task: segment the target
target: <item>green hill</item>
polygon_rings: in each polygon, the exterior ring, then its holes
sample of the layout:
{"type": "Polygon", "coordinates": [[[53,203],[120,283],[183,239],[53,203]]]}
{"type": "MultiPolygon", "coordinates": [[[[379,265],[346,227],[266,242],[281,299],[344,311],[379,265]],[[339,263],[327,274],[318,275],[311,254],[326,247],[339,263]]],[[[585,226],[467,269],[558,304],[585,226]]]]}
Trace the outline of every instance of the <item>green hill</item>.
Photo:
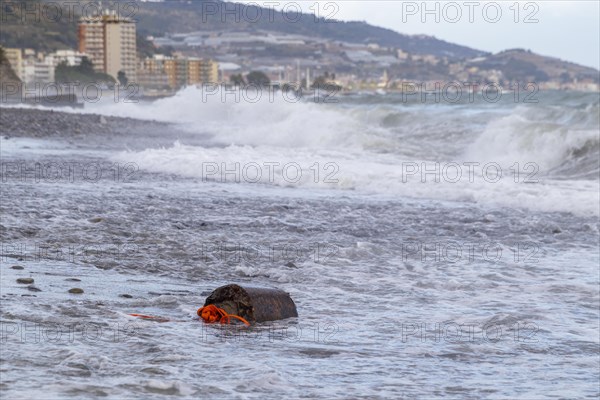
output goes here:
{"type": "MultiPolygon", "coordinates": [[[[453,58],[471,58],[485,53],[480,51],[447,42],[425,35],[412,36],[404,35],[388,29],[373,26],[363,22],[326,21],[323,17],[316,21],[312,15],[302,14],[298,22],[290,23],[281,12],[273,13],[273,21],[269,10],[251,5],[242,13],[241,4],[231,4],[239,15],[262,15],[259,20],[253,22],[243,19],[236,23],[232,17],[223,23],[220,13],[215,14],[203,13],[203,4],[209,1],[220,7],[221,1],[209,0],[198,0],[190,1],[170,0],[162,2],[136,2],[137,8],[133,13],[138,23],[138,48],[141,53],[150,54],[154,52],[154,46],[143,38],[148,35],[162,36],[167,33],[182,33],[196,31],[253,31],[262,30],[357,43],[375,43],[383,46],[396,47],[415,54],[431,54],[453,58]]],[[[58,23],[44,17],[44,12],[38,12],[41,17],[39,22],[34,21],[34,16],[27,15],[23,17],[22,8],[17,6],[24,3],[7,0],[0,0],[4,11],[4,16],[0,29],[0,42],[7,47],[33,48],[39,51],[54,51],[60,49],[73,48],[77,47],[77,20],[79,16],[69,18],[66,11],[73,7],[65,5],[74,3],[66,0],[30,0],[26,1],[28,9],[42,10],[43,3],[54,4],[63,4],[63,14],[58,23]]],[[[99,3],[104,6],[114,8],[116,3],[131,5],[131,1],[119,0],[112,0],[108,3],[89,0],[77,1],[77,10],[81,10],[88,2],[99,3]]]]}
{"type": "Polygon", "coordinates": [[[329,40],[335,40],[353,43],[374,43],[386,47],[396,47],[413,54],[433,54],[441,57],[446,56],[452,58],[469,58],[485,54],[485,52],[446,42],[427,35],[406,35],[387,29],[370,25],[364,22],[345,22],[320,18],[316,20],[313,15],[303,14],[297,17],[297,23],[286,20],[282,12],[271,13],[268,9],[255,6],[232,3],[228,4],[228,10],[236,9],[235,15],[248,16],[236,22],[231,15],[223,21],[223,13],[219,11],[211,13],[207,11],[209,6],[203,6],[203,3],[210,3],[219,10],[223,10],[223,0],[167,0],[162,2],[148,2],[140,3],[136,15],[139,22],[138,28],[142,34],[160,36],[169,33],[183,33],[197,31],[215,31],[219,32],[236,31],[267,31],[301,35],[329,40]],[[255,16],[260,16],[255,22],[255,16]]]}
{"type": "MultiPolygon", "coordinates": [[[[74,6],[64,5],[76,3],[80,6],[74,10],[81,10],[89,0],[76,2],[60,1],[29,0],[17,2],[13,0],[0,0],[0,4],[2,8],[2,22],[0,26],[0,45],[10,48],[31,48],[37,51],[50,52],[62,49],[76,49],[78,45],[77,32],[78,21],[80,17],[78,13],[70,18],[66,12],[74,6]],[[44,11],[44,3],[64,4],[62,9],[63,15],[59,18],[55,18],[51,11],[44,11]],[[23,6],[28,10],[38,10],[34,13],[24,14],[23,6]]],[[[148,41],[142,36],[138,35],[137,42],[138,53],[142,55],[150,55],[156,52],[152,43],[148,41]]]]}

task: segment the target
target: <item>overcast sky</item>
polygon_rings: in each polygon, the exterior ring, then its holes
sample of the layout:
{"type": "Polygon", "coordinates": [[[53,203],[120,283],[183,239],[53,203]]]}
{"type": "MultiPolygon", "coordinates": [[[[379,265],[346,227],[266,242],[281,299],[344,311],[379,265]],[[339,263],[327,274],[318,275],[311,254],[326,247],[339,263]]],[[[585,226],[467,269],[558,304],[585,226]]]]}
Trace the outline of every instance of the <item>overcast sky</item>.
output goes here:
{"type": "MultiPolygon", "coordinates": [[[[600,0],[564,1],[547,0],[541,1],[475,1],[469,0],[449,2],[445,1],[411,1],[391,0],[383,1],[361,0],[343,0],[339,1],[321,0],[294,0],[306,13],[314,13],[318,7],[321,16],[333,15],[334,19],[366,21],[371,24],[388,28],[407,34],[426,34],[451,42],[486,51],[496,52],[511,48],[525,48],[540,54],[556,57],[588,66],[600,68],[600,0]],[[434,11],[430,14],[425,14],[427,10],[434,11]]],[[[238,0],[235,2],[264,4],[259,0],[238,0]]],[[[283,4],[294,2],[285,0],[271,0],[283,4]]],[[[289,15],[292,16],[293,6],[288,5],[289,15]]]]}

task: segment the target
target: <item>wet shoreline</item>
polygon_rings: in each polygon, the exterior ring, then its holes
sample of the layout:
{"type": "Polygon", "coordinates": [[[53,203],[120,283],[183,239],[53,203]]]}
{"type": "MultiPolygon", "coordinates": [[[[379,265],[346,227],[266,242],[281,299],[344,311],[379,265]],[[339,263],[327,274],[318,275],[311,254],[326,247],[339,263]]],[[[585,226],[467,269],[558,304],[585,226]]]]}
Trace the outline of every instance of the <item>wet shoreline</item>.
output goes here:
{"type": "Polygon", "coordinates": [[[5,337],[0,392],[10,398],[159,398],[168,394],[186,397],[226,398],[259,395],[264,398],[311,397],[345,398],[349,392],[359,397],[420,397],[505,398],[546,396],[593,397],[599,393],[594,383],[597,348],[597,219],[562,212],[548,213],[464,203],[402,198],[381,199],[355,193],[221,183],[140,169],[128,170],[122,162],[116,172],[112,153],[133,146],[172,144],[175,126],[104,117],[111,130],[104,129],[98,116],[11,110],[12,120],[26,116],[20,136],[3,141],[3,162],[24,162],[31,174],[23,176],[14,170],[5,170],[1,200],[2,276],[0,321],[5,337]],[[276,287],[289,292],[298,306],[299,317],[246,332],[202,325],[194,314],[212,288],[234,282],[276,287]],[[35,138],[26,132],[54,116],[68,125],[70,119],[89,129],[90,134],[63,133],[35,138]],[[96,180],[92,167],[58,179],[35,179],[36,163],[99,166],[104,173],[96,180]],[[178,322],[158,323],[134,320],[126,315],[133,312],[171,318],[178,322]],[[441,242],[449,252],[451,244],[464,244],[461,255],[435,251],[441,242]],[[476,245],[477,257],[471,258],[470,245],[476,245]],[[486,247],[503,251],[481,253],[486,247]],[[529,242],[538,247],[515,247],[529,242]],[[34,283],[16,283],[30,277],[34,283]]]}

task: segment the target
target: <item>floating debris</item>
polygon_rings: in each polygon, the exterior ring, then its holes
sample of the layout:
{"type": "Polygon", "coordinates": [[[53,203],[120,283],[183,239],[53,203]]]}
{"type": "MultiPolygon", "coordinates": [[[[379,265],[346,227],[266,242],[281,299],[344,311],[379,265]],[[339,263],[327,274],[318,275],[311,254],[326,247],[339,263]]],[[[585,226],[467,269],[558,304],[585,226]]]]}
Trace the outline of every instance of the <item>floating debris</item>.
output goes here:
{"type": "Polygon", "coordinates": [[[201,315],[201,310],[209,305],[213,305],[222,310],[227,314],[224,318],[235,316],[242,318],[247,321],[254,322],[263,322],[284,319],[294,317],[298,317],[296,306],[288,293],[278,289],[264,288],[245,286],[243,287],[238,285],[232,284],[215,289],[206,300],[203,308],[197,311],[201,315]]]}

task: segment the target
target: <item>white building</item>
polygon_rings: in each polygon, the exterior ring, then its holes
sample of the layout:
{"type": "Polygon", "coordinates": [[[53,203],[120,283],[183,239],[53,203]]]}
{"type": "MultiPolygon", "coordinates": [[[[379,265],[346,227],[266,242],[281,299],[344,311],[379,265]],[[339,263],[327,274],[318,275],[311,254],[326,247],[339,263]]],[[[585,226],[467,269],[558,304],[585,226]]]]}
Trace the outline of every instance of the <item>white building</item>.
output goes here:
{"type": "Polygon", "coordinates": [[[68,66],[77,66],[81,64],[82,58],[86,56],[84,53],[72,50],[59,50],[53,53],[47,54],[40,52],[37,53],[27,48],[26,50],[21,52],[22,55],[20,69],[21,73],[20,77],[26,85],[31,86],[37,83],[42,84],[55,83],[55,68],[62,62],[66,62],[68,66]]]}
{"type": "Polygon", "coordinates": [[[59,50],[55,52],[47,55],[46,58],[47,62],[56,66],[65,61],[68,66],[79,66],[81,63],[83,57],[86,57],[86,54],[78,51],[72,50],[59,50]]]}
{"type": "Polygon", "coordinates": [[[37,83],[42,84],[53,83],[55,80],[55,66],[45,60],[25,59],[23,67],[23,81],[27,86],[31,86],[37,84],[37,83]]]}

